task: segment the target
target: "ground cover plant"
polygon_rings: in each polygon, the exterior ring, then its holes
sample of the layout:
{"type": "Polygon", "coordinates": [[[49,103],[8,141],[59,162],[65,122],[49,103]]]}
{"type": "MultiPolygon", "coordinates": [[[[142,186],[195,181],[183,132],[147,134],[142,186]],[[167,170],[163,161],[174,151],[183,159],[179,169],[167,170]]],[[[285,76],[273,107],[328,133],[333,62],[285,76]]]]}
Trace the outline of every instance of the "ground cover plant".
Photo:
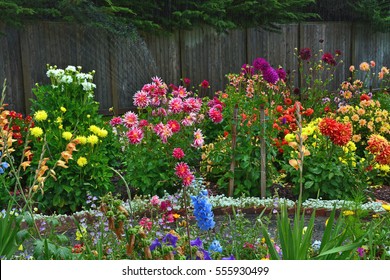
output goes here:
{"type": "Polygon", "coordinates": [[[197,89],[188,89],[188,77],[179,85],[169,85],[156,76],[133,95],[134,110],[107,120],[97,113],[98,105],[94,100],[93,72],[83,74],[81,67],[69,66],[63,69],[48,65],[47,75],[51,83],[35,86],[31,117],[9,110],[3,102],[6,82],[3,86],[3,97],[0,108],[0,154],[1,206],[0,255],[2,259],[155,259],[163,260],[209,259],[390,259],[390,207],[388,201],[376,201],[371,194],[373,186],[389,185],[390,159],[388,102],[389,70],[385,67],[377,68],[373,61],[350,67],[351,78],[341,84],[337,92],[328,91],[328,76],[336,70],[340,53],[320,52],[321,60],[311,61],[311,49],[304,48],[295,52],[300,66],[298,73],[305,73],[306,80],[298,89],[281,67],[275,68],[265,58],[256,58],[251,65],[246,64],[236,73],[228,74],[229,83],[224,90],[210,97],[201,97],[208,86],[206,79],[197,89]],[[267,198],[261,198],[259,187],[263,178],[267,183],[267,198]],[[260,172],[262,150],[266,152],[266,171],[260,172]],[[230,180],[234,179],[233,192],[228,196],[230,180]],[[328,214],[321,220],[319,213],[324,211],[328,214]],[[308,64],[318,70],[314,75],[308,64]],[[282,195],[290,191],[288,199],[282,195]],[[373,92],[372,84],[379,88],[373,92]]]}

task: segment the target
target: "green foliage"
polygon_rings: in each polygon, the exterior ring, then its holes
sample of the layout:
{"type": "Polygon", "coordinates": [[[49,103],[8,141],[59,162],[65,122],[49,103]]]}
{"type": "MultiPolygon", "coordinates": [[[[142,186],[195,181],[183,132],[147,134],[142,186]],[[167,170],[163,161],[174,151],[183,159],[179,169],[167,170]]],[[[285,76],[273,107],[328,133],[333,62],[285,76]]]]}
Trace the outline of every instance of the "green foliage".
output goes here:
{"type": "Polygon", "coordinates": [[[19,215],[15,209],[11,209],[12,203],[9,203],[6,211],[0,213],[0,254],[1,258],[10,259],[14,255],[18,248],[23,242],[26,237],[26,231],[21,229],[21,223],[24,215],[19,215]]]}
{"type": "MultiPolygon", "coordinates": [[[[296,260],[319,259],[345,260],[353,258],[355,250],[362,245],[362,241],[356,239],[349,235],[346,229],[347,226],[342,216],[335,220],[336,209],[334,208],[327,222],[319,250],[313,255],[310,254],[312,245],[312,238],[314,227],[314,223],[316,215],[314,210],[306,227],[305,225],[305,214],[300,212],[301,208],[298,206],[292,224],[289,217],[286,205],[281,205],[281,212],[278,216],[277,221],[277,238],[280,242],[283,253],[283,260],[296,260]]],[[[265,226],[263,226],[262,231],[267,244],[270,249],[270,253],[271,259],[278,260],[282,258],[275,249],[265,226]]]]}
{"type": "Polygon", "coordinates": [[[359,0],[357,1],[348,1],[351,6],[359,13],[363,21],[370,23],[375,31],[386,32],[390,31],[390,1],[386,0],[359,0]]]}
{"type": "Polygon", "coordinates": [[[16,0],[5,0],[0,3],[0,7],[5,8],[0,17],[0,21],[21,25],[26,20],[46,20],[75,22],[90,26],[96,26],[117,34],[128,35],[133,33],[135,29],[148,32],[153,31],[171,31],[183,29],[191,29],[198,26],[209,25],[219,31],[244,27],[256,27],[261,26],[275,30],[279,23],[297,22],[315,16],[313,14],[302,12],[302,9],[314,1],[310,0],[287,0],[281,1],[269,0],[265,1],[253,0],[217,0],[195,1],[178,0],[162,1],[147,1],[135,0],[131,1],[117,0],[102,0],[98,1],[84,0],[40,0],[36,1],[16,0]]]}
{"type": "MultiPolygon", "coordinates": [[[[112,188],[111,180],[112,172],[109,167],[109,155],[110,145],[107,140],[110,134],[98,112],[98,103],[94,101],[93,90],[95,86],[92,82],[93,73],[83,74],[79,69],[69,66],[64,70],[50,67],[47,73],[51,80],[51,85],[37,85],[33,90],[36,97],[33,101],[32,112],[34,113],[35,127],[41,127],[46,136],[45,141],[40,137],[33,137],[31,144],[33,151],[46,151],[47,163],[57,167],[53,179],[45,182],[42,192],[37,193],[37,201],[43,211],[62,213],[72,211],[80,210],[84,204],[88,193],[97,196],[103,195],[112,188]],[[47,119],[40,117],[44,111],[47,115],[47,119]]],[[[33,156],[33,161],[38,165],[39,156],[33,156]]]]}

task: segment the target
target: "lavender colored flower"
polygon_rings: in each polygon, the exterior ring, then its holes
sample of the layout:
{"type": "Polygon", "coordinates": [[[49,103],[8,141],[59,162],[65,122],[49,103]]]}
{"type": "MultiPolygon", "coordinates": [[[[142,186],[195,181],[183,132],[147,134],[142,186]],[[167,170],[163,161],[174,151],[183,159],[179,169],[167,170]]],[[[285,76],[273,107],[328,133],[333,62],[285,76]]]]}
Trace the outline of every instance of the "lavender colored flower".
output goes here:
{"type": "Polygon", "coordinates": [[[269,67],[262,71],[264,80],[270,83],[275,84],[279,79],[278,73],[274,68],[270,67],[269,67]]]}
{"type": "Polygon", "coordinates": [[[228,256],[230,257],[224,257],[220,260],[236,260],[234,256],[232,255],[228,256]]]}
{"type": "Polygon", "coordinates": [[[158,238],[154,239],[156,240],[153,240],[149,248],[150,248],[151,251],[154,251],[157,247],[161,247],[161,244],[158,238]]]}
{"type": "Polygon", "coordinates": [[[199,248],[201,248],[203,244],[200,238],[198,236],[195,240],[191,240],[190,243],[191,246],[195,246],[199,248]]]}
{"type": "Polygon", "coordinates": [[[162,242],[173,247],[174,247],[178,246],[176,245],[178,238],[178,237],[169,233],[162,239],[162,242]]]}
{"type": "Polygon", "coordinates": [[[258,70],[265,71],[266,69],[270,67],[270,65],[266,59],[262,58],[256,58],[253,62],[252,64],[255,69],[258,70]]]}
{"type": "Polygon", "coordinates": [[[200,192],[198,196],[191,196],[191,199],[194,206],[194,215],[197,221],[198,227],[202,230],[206,231],[215,227],[214,215],[212,211],[212,206],[208,198],[208,194],[207,190],[204,190],[200,192]]]}
{"type": "Polygon", "coordinates": [[[202,258],[197,255],[196,259],[199,260],[212,260],[210,256],[209,252],[201,248],[197,250],[199,251],[198,252],[202,253],[203,255],[203,257],[202,258]]]}
{"type": "Polygon", "coordinates": [[[330,98],[328,97],[326,97],[322,99],[322,103],[325,104],[330,102],[330,98]]]}
{"type": "Polygon", "coordinates": [[[215,240],[210,244],[209,249],[210,252],[215,252],[222,253],[223,248],[222,247],[220,244],[221,243],[217,240],[215,240]]]}

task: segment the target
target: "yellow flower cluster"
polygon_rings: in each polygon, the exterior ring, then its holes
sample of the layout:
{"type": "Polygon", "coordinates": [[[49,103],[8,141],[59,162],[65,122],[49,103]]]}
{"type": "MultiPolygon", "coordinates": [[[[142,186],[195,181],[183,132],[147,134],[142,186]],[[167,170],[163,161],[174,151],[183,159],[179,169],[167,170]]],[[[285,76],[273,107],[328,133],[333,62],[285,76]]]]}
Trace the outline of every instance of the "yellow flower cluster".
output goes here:
{"type": "Polygon", "coordinates": [[[102,128],[100,128],[95,125],[91,125],[89,128],[90,131],[96,135],[101,138],[105,138],[108,134],[108,131],[102,128]]]}
{"type": "Polygon", "coordinates": [[[93,146],[97,144],[99,142],[99,138],[95,135],[89,135],[87,138],[87,142],[93,146]]]}
{"type": "Polygon", "coordinates": [[[42,136],[43,134],[43,130],[39,127],[32,127],[34,128],[30,128],[31,135],[32,135],[37,138],[42,136]]]}
{"type": "Polygon", "coordinates": [[[34,113],[34,119],[37,121],[45,121],[48,117],[48,116],[47,112],[43,110],[40,110],[34,113]]]}
{"type": "Polygon", "coordinates": [[[66,131],[62,133],[62,138],[63,138],[68,141],[72,138],[72,133],[67,131],[66,131]]]}
{"type": "Polygon", "coordinates": [[[84,157],[79,157],[78,161],[77,159],[77,164],[81,167],[85,166],[85,164],[86,166],[88,162],[86,158],[84,157]]]}

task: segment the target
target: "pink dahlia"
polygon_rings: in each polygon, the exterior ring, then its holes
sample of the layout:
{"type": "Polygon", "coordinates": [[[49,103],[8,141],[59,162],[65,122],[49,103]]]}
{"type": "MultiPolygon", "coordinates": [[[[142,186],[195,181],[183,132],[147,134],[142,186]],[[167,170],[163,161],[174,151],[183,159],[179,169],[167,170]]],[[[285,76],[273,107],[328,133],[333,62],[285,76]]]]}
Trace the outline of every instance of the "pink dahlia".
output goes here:
{"type": "Polygon", "coordinates": [[[172,136],[173,133],[171,129],[168,125],[164,125],[163,123],[158,123],[154,128],[155,133],[160,137],[162,142],[165,143],[167,143],[168,138],[172,136]]]}
{"type": "Polygon", "coordinates": [[[176,176],[177,176],[182,179],[186,177],[187,174],[191,173],[189,166],[184,162],[180,162],[176,164],[175,168],[175,172],[176,176]]]}
{"type": "Polygon", "coordinates": [[[193,174],[189,172],[190,173],[185,174],[185,175],[182,179],[183,186],[187,186],[186,187],[191,185],[195,178],[193,174]]]}
{"type": "Polygon", "coordinates": [[[180,128],[180,123],[178,121],[174,120],[169,120],[167,123],[167,124],[173,133],[175,133],[179,132],[181,127],[180,128]]]}
{"type": "Polygon", "coordinates": [[[144,136],[142,129],[141,129],[137,127],[132,127],[126,134],[128,139],[131,144],[137,144],[141,143],[142,140],[144,136]]]}
{"type": "Polygon", "coordinates": [[[131,128],[137,125],[138,123],[138,115],[133,112],[130,111],[126,113],[123,118],[123,123],[126,127],[131,128]]]}
{"type": "Polygon", "coordinates": [[[175,97],[178,97],[183,98],[187,97],[188,94],[186,88],[182,86],[180,86],[176,88],[172,93],[175,97]]]}
{"type": "Polygon", "coordinates": [[[220,109],[216,108],[218,107],[216,106],[210,109],[208,113],[209,116],[212,121],[212,122],[217,123],[221,123],[223,119],[223,116],[220,109]]]}
{"type": "Polygon", "coordinates": [[[147,92],[143,91],[140,91],[136,92],[133,98],[133,104],[137,107],[141,108],[145,108],[149,105],[150,101],[150,99],[147,92]]]}
{"type": "Polygon", "coordinates": [[[204,142],[204,137],[200,129],[197,129],[194,133],[194,143],[192,145],[193,147],[197,147],[198,148],[203,146],[204,142]]]}
{"type": "Polygon", "coordinates": [[[119,117],[115,117],[110,120],[110,124],[112,127],[122,124],[122,119],[119,117]]]}
{"type": "Polygon", "coordinates": [[[187,113],[193,112],[194,113],[198,113],[201,109],[202,103],[202,99],[198,98],[195,98],[191,97],[187,99],[186,99],[183,104],[183,111],[187,113]]]}
{"type": "Polygon", "coordinates": [[[192,126],[196,120],[196,114],[194,113],[190,113],[189,115],[184,118],[181,122],[184,126],[192,126]]]}
{"type": "Polygon", "coordinates": [[[177,97],[172,99],[171,99],[169,103],[169,110],[174,113],[178,113],[182,112],[183,108],[183,102],[181,98],[177,97]]]}
{"type": "Polygon", "coordinates": [[[143,127],[148,126],[148,124],[149,124],[147,120],[143,119],[144,120],[140,120],[138,126],[138,127],[142,128],[143,127]]]}
{"type": "Polygon", "coordinates": [[[180,159],[184,157],[185,156],[184,151],[180,148],[174,148],[173,151],[172,156],[177,159],[180,159]]]}

